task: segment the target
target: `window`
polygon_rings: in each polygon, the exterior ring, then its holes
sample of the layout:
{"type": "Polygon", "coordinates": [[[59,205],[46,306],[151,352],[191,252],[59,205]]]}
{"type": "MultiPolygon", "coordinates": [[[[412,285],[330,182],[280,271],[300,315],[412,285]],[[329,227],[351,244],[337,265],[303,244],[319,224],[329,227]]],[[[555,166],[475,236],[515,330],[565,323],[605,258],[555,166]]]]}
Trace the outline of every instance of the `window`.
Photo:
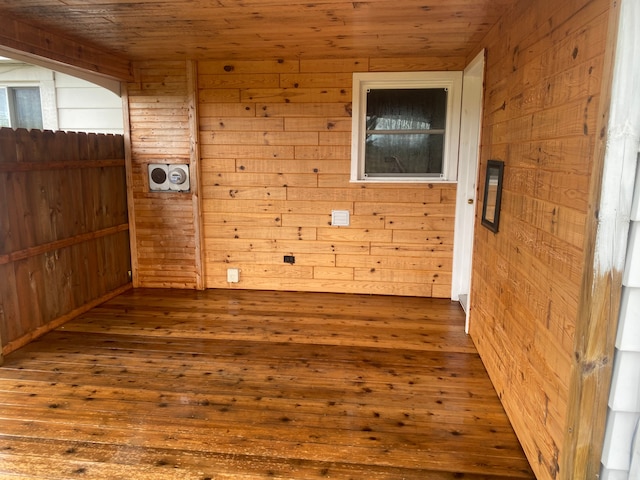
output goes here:
{"type": "Polygon", "coordinates": [[[43,129],[43,121],[40,94],[40,89],[37,87],[0,87],[0,127],[4,127],[34,129],[43,129]]]}
{"type": "Polygon", "coordinates": [[[456,181],[460,117],[462,72],[409,72],[405,73],[355,73],[353,79],[352,159],[351,180],[356,182],[371,181],[419,182],[456,181]]]}

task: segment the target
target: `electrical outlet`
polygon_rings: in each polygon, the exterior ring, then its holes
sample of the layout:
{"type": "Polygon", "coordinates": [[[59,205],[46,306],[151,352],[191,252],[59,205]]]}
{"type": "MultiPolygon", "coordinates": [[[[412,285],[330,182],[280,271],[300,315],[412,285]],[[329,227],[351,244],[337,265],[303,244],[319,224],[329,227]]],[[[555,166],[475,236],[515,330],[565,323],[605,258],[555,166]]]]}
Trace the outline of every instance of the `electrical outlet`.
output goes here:
{"type": "Polygon", "coordinates": [[[231,268],[227,269],[227,282],[230,283],[238,283],[239,281],[239,269],[235,268],[231,268]]]}
{"type": "Polygon", "coordinates": [[[295,264],[295,256],[289,255],[285,255],[284,258],[284,262],[287,263],[291,264],[295,264]]]}

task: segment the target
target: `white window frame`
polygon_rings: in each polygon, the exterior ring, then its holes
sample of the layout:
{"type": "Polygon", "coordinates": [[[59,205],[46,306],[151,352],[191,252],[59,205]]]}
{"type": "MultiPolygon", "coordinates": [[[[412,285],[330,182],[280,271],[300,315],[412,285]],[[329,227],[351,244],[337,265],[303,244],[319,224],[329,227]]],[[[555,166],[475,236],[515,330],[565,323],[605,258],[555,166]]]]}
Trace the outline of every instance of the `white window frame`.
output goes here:
{"type": "Polygon", "coordinates": [[[44,130],[45,118],[43,108],[42,89],[39,84],[29,83],[14,83],[12,84],[0,83],[0,88],[6,91],[6,101],[5,106],[7,109],[9,116],[9,128],[17,128],[15,124],[15,108],[16,108],[11,99],[10,91],[15,89],[28,88],[37,88],[40,99],[40,115],[44,130]]]}
{"type": "MultiPolygon", "coordinates": [[[[8,116],[9,126],[7,127],[11,128],[12,126],[12,121],[11,108],[9,100],[9,96],[8,87],[4,86],[5,85],[0,85],[0,90],[4,90],[5,92],[4,99],[0,99],[0,102],[2,102],[2,106],[4,110],[6,110],[8,116]]],[[[0,127],[4,126],[0,124],[0,127]]]]}
{"type": "Polygon", "coordinates": [[[442,71],[440,72],[370,72],[353,74],[352,136],[351,175],[351,182],[391,182],[418,183],[455,182],[457,178],[463,71],[442,71]],[[435,174],[408,177],[404,176],[385,175],[367,176],[365,172],[365,148],[366,112],[367,90],[376,89],[444,88],[448,89],[447,102],[447,116],[445,130],[443,158],[443,171],[441,175],[435,174]]]}
{"type": "MultiPolygon", "coordinates": [[[[58,123],[57,98],[54,76],[54,71],[32,65],[23,63],[22,61],[0,57],[0,87],[12,88],[21,87],[36,87],[40,88],[41,110],[44,130],[58,131],[58,123]]],[[[2,49],[0,46],[0,54],[2,54],[2,49]]]]}

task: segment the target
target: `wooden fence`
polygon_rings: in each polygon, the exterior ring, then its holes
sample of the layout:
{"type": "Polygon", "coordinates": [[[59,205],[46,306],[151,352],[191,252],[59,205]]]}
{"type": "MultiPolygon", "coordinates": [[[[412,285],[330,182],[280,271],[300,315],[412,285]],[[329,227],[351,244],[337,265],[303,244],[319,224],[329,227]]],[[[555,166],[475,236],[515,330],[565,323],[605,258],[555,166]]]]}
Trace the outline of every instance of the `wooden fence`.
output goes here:
{"type": "Polygon", "coordinates": [[[130,257],[123,136],[115,135],[3,129],[0,133],[0,342],[2,354],[6,354],[110,297],[130,287],[130,257]]]}

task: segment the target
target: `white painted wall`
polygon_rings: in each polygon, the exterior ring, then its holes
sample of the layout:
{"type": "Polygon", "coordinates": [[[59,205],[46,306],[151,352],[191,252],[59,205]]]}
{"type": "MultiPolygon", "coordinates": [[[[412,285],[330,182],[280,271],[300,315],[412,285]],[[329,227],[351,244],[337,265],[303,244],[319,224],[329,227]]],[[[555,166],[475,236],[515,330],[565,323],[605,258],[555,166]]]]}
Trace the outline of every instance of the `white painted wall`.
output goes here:
{"type": "Polygon", "coordinates": [[[122,134],[124,126],[121,98],[111,91],[87,81],[41,67],[10,60],[1,60],[0,65],[0,86],[36,86],[40,87],[43,114],[43,128],[47,130],[57,130],[96,133],[105,133],[122,134]]]}

